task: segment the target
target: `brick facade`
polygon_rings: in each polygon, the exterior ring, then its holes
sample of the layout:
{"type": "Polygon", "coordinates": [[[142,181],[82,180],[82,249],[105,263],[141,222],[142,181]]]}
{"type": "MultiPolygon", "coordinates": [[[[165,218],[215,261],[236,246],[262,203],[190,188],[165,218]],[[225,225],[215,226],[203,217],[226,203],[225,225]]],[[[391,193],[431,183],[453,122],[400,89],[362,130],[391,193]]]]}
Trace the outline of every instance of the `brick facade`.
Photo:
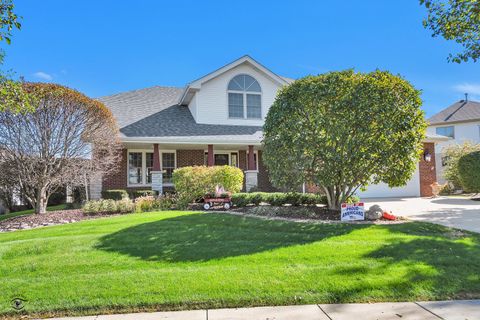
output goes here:
{"type": "MultiPolygon", "coordinates": [[[[103,183],[102,190],[113,189],[127,189],[131,190],[136,189],[144,189],[148,188],[144,186],[136,187],[127,187],[127,149],[122,149],[118,151],[121,155],[120,160],[117,165],[115,170],[113,171],[107,176],[103,178],[103,183]]],[[[203,148],[198,150],[176,150],[176,156],[177,166],[178,168],[187,166],[200,165],[204,165],[205,161],[205,152],[203,148]]],[[[258,187],[260,191],[273,191],[274,189],[269,180],[267,171],[261,159],[261,151],[257,151],[258,153],[259,164],[258,187]]],[[[247,152],[244,150],[238,150],[238,164],[240,169],[245,170],[247,169],[247,152]]]]}
{"type": "Polygon", "coordinates": [[[113,171],[103,178],[103,183],[102,188],[103,190],[112,189],[125,189],[127,185],[127,149],[119,149],[118,151],[120,155],[120,159],[116,167],[113,171]]]}
{"type": "Polygon", "coordinates": [[[259,169],[258,178],[258,189],[262,191],[269,192],[277,191],[272,185],[269,178],[268,173],[268,171],[262,160],[262,151],[260,150],[256,152],[258,152],[258,171],[259,169]]]}
{"type": "Polygon", "coordinates": [[[177,166],[178,168],[188,166],[200,165],[204,165],[204,162],[205,152],[202,148],[201,150],[177,150],[176,157],[177,155],[177,166]]]}
{"type": "Polygon", "coordinates": [[[432,191],[431,184],[437,181],[436,175],[435,160],[435,147],[434,143],[424,143],[424,152],[421,157],[419,164],[420,186],[420,193],[421,197],[428,197],[433,195],[432,191]],[[424,155],[427,151],[431,156],[431,161],[429,162],[425,161],[424,155]]]}

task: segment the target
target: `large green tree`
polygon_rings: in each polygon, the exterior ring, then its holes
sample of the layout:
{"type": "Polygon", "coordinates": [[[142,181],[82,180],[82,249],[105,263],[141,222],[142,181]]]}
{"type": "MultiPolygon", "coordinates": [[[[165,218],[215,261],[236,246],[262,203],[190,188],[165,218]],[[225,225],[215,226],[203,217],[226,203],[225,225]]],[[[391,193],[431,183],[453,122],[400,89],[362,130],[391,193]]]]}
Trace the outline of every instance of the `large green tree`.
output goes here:
{"type": "Polygon", "coordinates": [[[480,58],[480,0],[420,0],[420,3],[426,7],[428,11],[428,16],[423,22],[424,26],[432,31],[434,37],[441,36],[448,40],[453,40],[460,44],[464,47],[464,51],[456,54],[449,54],[448,61],[459,63],[471,59],[475,62],[480,58]]]}
{"type": "MultiPolygon", "coordinates": [[[[24,111],[30,111],[32,103],[31,99],[26,92],[25,93],[20,82],[13,80],[11,76],[0,70],[0,112],[7,110],[19,112],[24,111]]],[[[0,42],[3,41],[10,45],[13,28],[21,29],[20,17],[15,13],[14,8],[15,8],[12,0],[0,0],[0,42]]],[[[4,51],[0,49],[0,65],[3,65],[4,51]]]]}
{"type": "Polygon", "coordinates": [[[420,108],[421,104],[420,93],[408,81],[387,72],[379,71],[365,74],[348,71],[326,73],[322,75],[305,77],[282,89],[268,112],[264,128],[264,153],[263,157],[274,186],[290,188],[298,186],[304,182],[315,184],[323,189],[328,199],[330,209],[338,209],[340,204],[359,189],[370,184],[383,182],[392,187],[404,185],[410,178],[418,162],[426,126],[423,113],[420,108]]]}
{"type": "Polygon", "coordinates": [[[14,9],[14,5],[12,0],[0,0],[0,41],[6,41],[9,45],[11,42],[12,31],[16,28],[19,29],[21,28],[20,17],[15,13],[14,9]]]}

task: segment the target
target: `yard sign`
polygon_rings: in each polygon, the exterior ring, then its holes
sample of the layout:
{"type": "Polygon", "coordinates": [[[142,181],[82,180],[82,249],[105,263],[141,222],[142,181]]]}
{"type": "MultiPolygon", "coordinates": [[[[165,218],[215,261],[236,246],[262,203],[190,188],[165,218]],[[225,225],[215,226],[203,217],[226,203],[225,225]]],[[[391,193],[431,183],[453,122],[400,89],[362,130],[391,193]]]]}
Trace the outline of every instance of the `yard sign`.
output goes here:
{"type": "Polygon", "coordinates": [[[342,203],[341,208],[341,220],[344,221],[365,220],[364,202],[352,204],[342,203]]]}

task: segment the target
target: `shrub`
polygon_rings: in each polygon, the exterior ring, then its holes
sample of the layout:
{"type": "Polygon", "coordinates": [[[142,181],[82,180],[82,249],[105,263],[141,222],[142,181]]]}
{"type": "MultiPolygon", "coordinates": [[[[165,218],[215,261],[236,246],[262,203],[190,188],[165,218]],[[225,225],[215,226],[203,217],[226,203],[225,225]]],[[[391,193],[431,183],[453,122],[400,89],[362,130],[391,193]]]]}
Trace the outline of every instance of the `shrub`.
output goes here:
{"type": "Polygon", "coordinates": [[[239,207],[243,207],[249,205],[249,204],[258,205],[261,203],[265,203],[269,204],[273,206],[282,206],[288,204],[294,206],[306,205],[325,204],[327,203],[325,196],[314,194],[305,194],[293,192],[287,193],[273,192],[275,193],[255,192],[253,193],[239,193],[232,195],[232,200],[233,204],[239,207]]]}
{"type": "Polygon", "coordinates": [[[156,196],[156,191],[150,189],[147,189],[143,190],[132,190],[130,193],[132,199],[135,199],[139,197],[150,196],[156,196]]]}
{"type": "Polygon", "coordinates": [[[441,188],[441,189],[439,193],[441,195],[449,195],[453,193],[454,191],[454,189],[450,183],[445,183],[441,188]]]}
{"type": "Polygon", "coordinates": [[[175,206],[176,202],[176,196],[173,194],[167,194],[169,193],[157,198],[157,202],[158,208],[156,209],[163,210],[169,210],[173,208],[175,206]]]}
{"type": "Polygon", "coordinates": [[[248,205],[249,204],[249,194],[247,193],[237,193],[232,195],[232,203],[237,206],[239,207],[243,207],[248,205]]]}
{"type": "Polygon", "coordinates": [[[458,162],[458,170],[460,182],[463,189],[468,192],[473,192],[477,193],[480,192],[480,151],[476,151],[465,155],[460,158],[458,162]]]}
{"type": "Polygon", "coordinates": [[[360,197],[356,195],[352,195],[348,197],[345,201],[345,203],[352,204],[354,204],[360,202],[360,197]]]}
{"type": "Polygon", "coordinates": [[[106,190],[102,191],[102,197],[103,199],[120,200],[124,199],[129,198],[127,191],[122,189],[115,189],[110,190],[106,190]]]}
{"type": "Polygon", "coordinates": [[[216,186],[220,186],[233,194],[240,191],[243,186],[243,172],[238,168],[230,166],[215,166],[211,167],[203,166],[193,166],[176,169],[173,174],[173,180],[177,194],[177,206],[184,209],[188,204],[197,200],[204,196],[207,193],[215,191],[216,186]]]}
{"type": "Polygon", "coordinates": [[[174,195],[170,194],[167,194],[159,197],[147,196],[138,197],[135,201],[135,211],[139,213],[144,212],[159,210],[169,210],[173,208],[176,203],[176,199],[174,195]]]}
{"type": "Polygon", "coordinates": [[[444,172],[445,179],[452,184],[451,189],[456,190],[461,189],[462,187],[459,170],[459,161],[462,156],[469,154],[476,151],[480,151],[480,144],[473,144],[469,142],[466,142],[460,145],[456,144],[450,145],[443,149],[442,154],[442,163],[445,165],[444,172]]]}
{"type": "Polygon", "coordinates": [[[112,213],[129,213],[134,211],[134,206],[133,202],[129,199],[116,200],[108,199],[104,199],[100,200],[94,200],[86,202],[83,208],[83,212],[87,214],[112,213]]]}
{"type": "Polygon", "coordinates": [[[155,197],[151,196],[143,196],[135,199],[135,211],[138,212],[146,212],[155,210],[157,207],[157,205],[155,197]]]}
{"type": "Polygon", "coordinates": [[[125,198],[116,202],[117,207],[117,211],[121,213],[131,213],[135,211],[135,205],[133,201],[129,199],[125,198]]]}

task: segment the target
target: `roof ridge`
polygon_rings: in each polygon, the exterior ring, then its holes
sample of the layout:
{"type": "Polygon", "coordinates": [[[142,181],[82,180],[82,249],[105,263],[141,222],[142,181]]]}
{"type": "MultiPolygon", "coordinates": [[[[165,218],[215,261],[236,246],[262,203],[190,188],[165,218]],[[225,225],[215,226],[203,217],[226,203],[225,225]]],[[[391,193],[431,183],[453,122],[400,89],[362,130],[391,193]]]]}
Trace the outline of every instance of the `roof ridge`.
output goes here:
{"type": "Polygon", "coordinates": [[[125,91],[115,93],[108,95],[101,96],[94,99],[102,99],[109,98],[120,95],[124,94],[133,93],[150,89],[159,88],[176,89],[181,90],[185,89],[183,87],[167,86],[158,85],[154,85],[154,86],[143,88],[136,89],[125,91]]]}

